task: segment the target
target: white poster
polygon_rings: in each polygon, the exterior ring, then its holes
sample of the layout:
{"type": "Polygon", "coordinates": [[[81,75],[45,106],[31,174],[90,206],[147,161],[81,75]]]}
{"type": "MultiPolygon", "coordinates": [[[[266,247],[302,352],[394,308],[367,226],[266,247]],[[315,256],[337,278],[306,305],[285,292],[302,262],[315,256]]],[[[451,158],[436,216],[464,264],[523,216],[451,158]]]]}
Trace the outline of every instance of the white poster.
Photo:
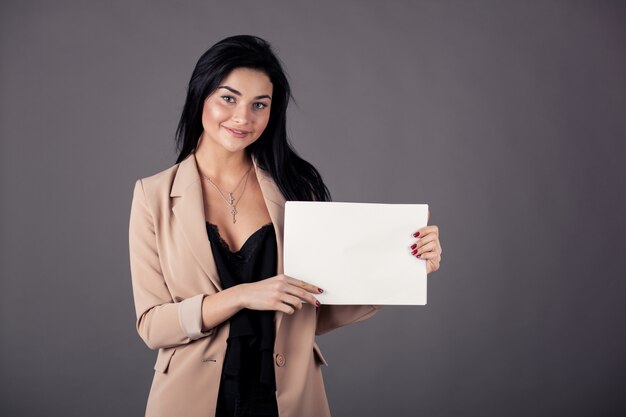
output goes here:
{"type": "Polygon", "coordinates": [[[285,208],[284,239],[284,274],[321,287],[325,292],[316,296],[322,304],[425,305],[427,284],[426,261],[411,255],[410,246],[419,240],[411,235],[420,228],[427,225],[428,204],[403,204],[287,201],[285,208]]]}

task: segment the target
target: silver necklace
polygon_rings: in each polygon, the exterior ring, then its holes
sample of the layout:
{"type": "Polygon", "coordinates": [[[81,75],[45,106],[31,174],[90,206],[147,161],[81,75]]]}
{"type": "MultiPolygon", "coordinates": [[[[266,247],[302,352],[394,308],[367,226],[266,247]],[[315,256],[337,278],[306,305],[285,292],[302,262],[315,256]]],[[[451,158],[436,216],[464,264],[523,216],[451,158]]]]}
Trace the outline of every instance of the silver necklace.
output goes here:
{"type": "Polygon", "coordinates": [[[233,217],[233,223],[236,223],[236,217],[235,217],[237,213],[235,199],[233,195],[245,177],[246,181],[244,183],[244,187],[241,194],[237,200],[237,203],[241,198],[245,191],[245,186],[246,186],[249,173],[252,167],[252,163],[247,171],[242,177],[237,185],[233,191],[228,193],[228,198],[226,198],[219,187],[208,177],[202,174],[201,175],[204,179],[208,180],[217,190],[220,194],[224,200],[230,207],[230,212],[233,217]]]}

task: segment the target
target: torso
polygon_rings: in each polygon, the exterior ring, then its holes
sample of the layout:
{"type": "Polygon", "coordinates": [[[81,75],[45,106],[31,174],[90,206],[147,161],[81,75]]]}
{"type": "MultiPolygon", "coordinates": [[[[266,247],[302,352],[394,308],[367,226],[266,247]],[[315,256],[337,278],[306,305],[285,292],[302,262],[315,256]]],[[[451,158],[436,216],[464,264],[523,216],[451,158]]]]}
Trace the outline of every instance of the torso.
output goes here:
{"type": "MultiPolygon", "coordinates": [[[[218,226],[220,235],[228,245],[232,252],[238,251],[252,234],[265,224],[270,223],[271,219],[253,168],[249,175],[243,196],[241,196],[242,184],[234,195],[237,212],[236,217],[236,223],[233,223],[230,207],[213,185],[206,180],[202,180],[205,220],[218,226]]],[[[222,190],[224,196],[228,197],[227,190],[222,190]]]]}

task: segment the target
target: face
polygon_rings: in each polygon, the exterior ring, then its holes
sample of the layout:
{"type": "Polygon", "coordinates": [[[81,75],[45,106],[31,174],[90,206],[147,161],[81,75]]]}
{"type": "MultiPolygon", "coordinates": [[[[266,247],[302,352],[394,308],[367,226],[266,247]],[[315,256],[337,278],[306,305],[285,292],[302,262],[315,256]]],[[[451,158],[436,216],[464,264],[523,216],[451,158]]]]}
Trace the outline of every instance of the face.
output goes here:
{"type": "Polygon", "coordinates": [[[247,68],[234,68],[214,92],[206,98],[203,109],[202,120],[204,131],[202,140],[209,142],[210,146],[220,146],[231,152],[241,151],[254,142],[261,136],[269,121],[271,101],[273,86],[268,76],[260,71],[247,68]]]}

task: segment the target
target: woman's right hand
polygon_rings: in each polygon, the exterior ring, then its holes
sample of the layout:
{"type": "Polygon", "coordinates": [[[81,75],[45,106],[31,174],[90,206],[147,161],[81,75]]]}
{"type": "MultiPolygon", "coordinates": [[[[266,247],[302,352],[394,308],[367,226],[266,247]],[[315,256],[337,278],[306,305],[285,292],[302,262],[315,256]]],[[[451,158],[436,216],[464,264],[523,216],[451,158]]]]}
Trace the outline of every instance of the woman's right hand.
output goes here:
{"type": "Polygon", "coordinates": [[[324,291],[313,285],[291,277],[284,274],[280,274],[273,277],[251,283],[241,284],[241,298],[243,307],[254,310],[271,310],[280,311],[290,315],[302,308],[302,303],[306,302],[319,307],[320,303],[313,295],[324,291]]]}

